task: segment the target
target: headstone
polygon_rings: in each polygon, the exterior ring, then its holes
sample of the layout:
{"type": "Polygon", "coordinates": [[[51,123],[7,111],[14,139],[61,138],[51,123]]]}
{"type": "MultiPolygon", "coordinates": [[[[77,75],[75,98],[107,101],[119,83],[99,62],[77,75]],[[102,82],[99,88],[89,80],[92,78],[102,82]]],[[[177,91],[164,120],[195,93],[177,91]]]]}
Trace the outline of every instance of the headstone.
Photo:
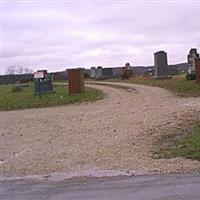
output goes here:
{"type": "Polygon", "coordinates": [[[78,69],[68,69],[68,78],[69,86],[68,84],[69,90],[69,94],[83,93],[85,91],[84,84],[84,69],[80,68],[76,68],[78,69]]]}
{"type": "Polygon", "coordinates": [[[38,70],[38,71],[34,73],[34,79],[35,91],[33,91],[37,94],[41,94],[53,91],[52,78],[51,74],[49,74],[48,75],[47,70],[38,70]]]}
{"type": "Polygon", "coordinates": [[[196,58],[198,59],[195,59],[196,71],[196,83],[199,83],[200,85],[200,58],[196,58]]]}
{"type": "Polygon", "coordinates": [[[125,66],[126,67],[129,69],[130,69],[130,63],[126,63],[125,66]]]}
{"type": "Polygon", "coordinates": [[[126,63],[124,68],[123,66],[122,69],[122,74],[121,78],[124,79],[129,79],[129,78],[133,77],[134,74],[132,69],[131,68],[130,63],[126,63]]]}
{"type": "Polygon", "coordinates": [[[154,57],[155,69],[155,76],[167,76],[169,74],[168,69],[167,54],[167,53],[163,51],[159,51],[159,52],[154,53],[154,57]]]}
{"type": "Polygon", "coordinates": [[[98,66],[97,69],[96,74],[96,78],[102,78],[103,75],[102,70],[102,66],[98,66]]]}
{"type": "Polygon", "coordinates": [[[187,57],[188,61],[188,65],[186,79],[189,80],[195,80],[196,76],[196,71],[195,67],[196,65],[195,61],[196,62],[195,60],[199,58],[199,54],[197,53],[197,49],[193,48],[192,49],[191,48],[187,57]]]}
{"type": "Polygon", "coordinates": [[[95,67],[91,67],[90,78],[91,78],[95,79],[96,77],[96,68],[95,67]]]}

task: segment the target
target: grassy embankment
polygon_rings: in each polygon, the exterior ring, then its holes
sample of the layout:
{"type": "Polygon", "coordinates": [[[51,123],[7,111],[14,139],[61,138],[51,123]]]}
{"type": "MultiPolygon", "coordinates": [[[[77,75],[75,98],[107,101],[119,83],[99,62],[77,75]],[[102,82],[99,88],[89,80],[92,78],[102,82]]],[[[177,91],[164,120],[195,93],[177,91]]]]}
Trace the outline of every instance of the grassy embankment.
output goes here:
{"type": "Polygon", "coordinates": [[[199,124],[195,126],[190,130],[182,134],[167,134],[162,136],[157,142],[157,146],[156,150],[153,151],[154,156],[157,158],[167,158],[180,157],[184,157],[190,159],[195,159],[200,161],[200,124],[199,124]]]}
{"type": "Polygon", "coordinates": [[[181,75],[179,76],[175,76],[171,79],[161,80],[157,80],[150,78],[148,78],[140,77],[127,80],[122,80],[122,82],[123,82],[146,85],[155,86],[167,89],[171,91],[176,95],[183,97],[196,97],[200,96],[200,84],[196,84],[195,81],[187,81],[185,77],[186,76],[181,75]]]}
{"type": "MultiPolygon", "coordinates": [[[[157,141],[155,145],[156,147],[153,153],[156,158],[163,158],[184,157],[190,159],[200,160],[200,120],[190,125],[188,129],[184,132],[180,133],[179,130],[166,130],[171,133],[163,133],[161,137],[157,141]]],[[[149,78],[140,77],[127,80],[122,80],[122,82],[154,86],[164,88],[174,93],[175,95],[183,97],[200,97],[200,84],[196,84],[195,81],[187,81],[184,75],[175,76],[171,79],[161,80],[157,80],[149,78]]]]}
{"type": "Polygon", "coordinates": [[[62,105],[63,105],[80,102],[90,101],[94,101],[102,98],[103,96],[102,92],[101,91],[90,88],[86,88],[86,89],[85,93],[81,94],[71,95],[70,96],[67,90],[67,86],[58,85],[54,85],[54,92],[45,94],[43,94],[41,99],[39,99],[38,95],[34,95],[33,92],[33,87],[32,83],[27,85],[29,86],[23,87],[23,91],[16,92],[12,92],[12,88],[11,85],[1,85],[0,88],[0,110],[8,110],[23,109],[27,108],[46,107],[62,105]]]}

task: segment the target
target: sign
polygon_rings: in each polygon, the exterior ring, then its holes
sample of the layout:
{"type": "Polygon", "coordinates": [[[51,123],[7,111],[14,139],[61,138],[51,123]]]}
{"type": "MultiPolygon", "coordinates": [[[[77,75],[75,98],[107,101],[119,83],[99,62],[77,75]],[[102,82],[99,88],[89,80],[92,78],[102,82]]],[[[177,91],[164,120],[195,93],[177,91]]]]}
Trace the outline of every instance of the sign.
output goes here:
{"type": "Polygon", "coordinates": [[[36,71],[38,72],[34,72],[34,77],[35,79],[44,78],[45,76],[44,71],[36,71]]]}

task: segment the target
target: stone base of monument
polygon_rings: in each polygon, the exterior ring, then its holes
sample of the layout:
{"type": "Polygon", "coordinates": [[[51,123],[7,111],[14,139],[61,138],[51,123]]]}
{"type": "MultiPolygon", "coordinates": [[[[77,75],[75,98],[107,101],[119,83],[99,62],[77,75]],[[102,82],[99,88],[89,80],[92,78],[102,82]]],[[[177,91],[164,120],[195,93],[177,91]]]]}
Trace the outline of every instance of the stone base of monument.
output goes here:
{"type": "Polygon", "coordinates": [[[172,76],[170,75],[161,75],[159,76],[153,76],[152,78],[156,80],[163,80],[168,79],[172,79],[172,76]]]}
{"type": "Polygon", "coordinates": [[[105,77],[103,76],[98,76],[100,77],[96,77],[95,80],[105,80],[105,77]]]}

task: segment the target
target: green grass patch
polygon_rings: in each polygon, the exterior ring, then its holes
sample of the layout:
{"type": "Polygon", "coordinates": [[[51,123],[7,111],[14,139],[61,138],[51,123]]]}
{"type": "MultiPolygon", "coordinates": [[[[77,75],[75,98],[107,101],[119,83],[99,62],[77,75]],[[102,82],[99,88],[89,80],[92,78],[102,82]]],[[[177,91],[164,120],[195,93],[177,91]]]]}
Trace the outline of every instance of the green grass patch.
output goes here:
{"type": "Polygon", "coordinates": [[[1,85],[0,88],[0,110],[8,110],[23,109],[27,108],[46,107],[55,106],[68,104],[80,102],[90,101],[94,101],[103,98],[103,94],[101,91],[91,88],[86,88],[86,89],[85,93],[72,95],[69,95],[68,91],[68,87],[65,85],[54,85],[54,92],[50,93],[43,94],[41,99],[39,99],[38,95],[33,94],[33,86],[34,85],[30,84],[26,87],[23,87],[23,91],[13,92],[12,91],[12,86],[10,85],[1,85]]]}
{"type": "MultiPolygon", "coordinates": [[[[120,82],[125,82],[129,83],[147,85],[154,86],[163,88],[167,89],[171,91],[175,94],[179,96],[186,97],[196,97],[200,96],[200,84],[196,84],[195,81],[187,81],[185,77],[185,75],[178,75],[180,76],[175,76],[171,79],[161,80],[157,80],[150,78],[141,77],[137,77],[132,79],[124,80],[120,80],[120,82]]],[[[117,81],[119,81],[118,79],[117,81]]]]}
{"type": "Polygon", "coordinates": [[[171,134],[167,135],[163,135],[163,137],[159,140],[158,145],[159,143],[159,148],[156,149],[158,150],[153,151],[155,158],[167,158],[180,157],[184,157],[189,159],[200,160],[200,124],[198,124],[195,128],[190,131],[192,132],[188,132],[182,135],[171,134]]]}

